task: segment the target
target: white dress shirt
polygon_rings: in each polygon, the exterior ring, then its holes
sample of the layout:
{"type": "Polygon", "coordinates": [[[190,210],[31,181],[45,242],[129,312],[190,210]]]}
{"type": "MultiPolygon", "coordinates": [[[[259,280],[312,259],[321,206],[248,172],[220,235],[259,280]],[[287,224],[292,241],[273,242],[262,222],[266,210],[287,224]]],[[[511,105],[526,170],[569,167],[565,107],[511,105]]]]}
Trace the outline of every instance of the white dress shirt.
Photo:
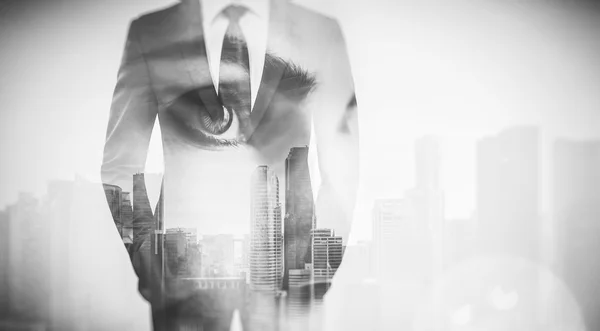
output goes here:
{"type": "Polygon", "coordinates": [[[270,11],[269,0],[198,0],[201,2],[202,20],[208,63],[213,83],[217,91],[219,87],[219,70],[223,39],[229,24],[229,20],[223,12],[226,7],[230,5],[238,5],[245,6],[249,10],[240,18],[239,25],[244,35],[248,49],[250,71],[251,108],[253,107],[256,99],[262,76],[267,45],[269,17],[270,11]]]}

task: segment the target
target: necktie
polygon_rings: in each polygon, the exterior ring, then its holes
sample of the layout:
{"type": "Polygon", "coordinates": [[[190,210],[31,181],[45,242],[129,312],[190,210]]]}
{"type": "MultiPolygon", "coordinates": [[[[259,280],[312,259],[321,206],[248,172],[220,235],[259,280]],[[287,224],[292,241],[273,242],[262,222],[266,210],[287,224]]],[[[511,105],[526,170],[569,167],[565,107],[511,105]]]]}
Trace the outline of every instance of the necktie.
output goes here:
{"type": "Polygon", "coordinates": [[[239,128],[231,127],[229,129],[239,133],[237,139],[244,141],[249,122],[250,108],[250,79],[249,60],[247,44],[242,31],[239,25],[239,19],[246,13],[247,8],[240,6],[230,5],[223,12],[229,20],[229,24],[224,37],[220,61],[219,80],[219,98],[224,108],[224,117],[228,117],[232,119],[236,117],[237,121],[230,120],[230,122],[239,123],[239,128]]]}

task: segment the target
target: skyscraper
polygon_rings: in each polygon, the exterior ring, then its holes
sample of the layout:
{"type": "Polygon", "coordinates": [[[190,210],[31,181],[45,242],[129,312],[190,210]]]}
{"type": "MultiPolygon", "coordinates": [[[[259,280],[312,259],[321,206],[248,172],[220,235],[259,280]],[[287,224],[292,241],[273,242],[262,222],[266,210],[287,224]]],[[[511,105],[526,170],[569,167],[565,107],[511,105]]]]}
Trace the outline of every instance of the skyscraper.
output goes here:
{"type": "Polygon", "coordinates": [[[539,248],[538,234],[539,230],[539,146],[539,131],[533,127],[515,127],[501,132],[497,135],[485,138],[478,142],[477,149],[477,180],[476,203],[480,245],[484,252],[491,254],[505,254],[522,257],[537,261],[539,248]]]}
{"type": "Polygon", "coordinates": [[[145,179],[143,173],[133,174],[133,243],[129,249],[134,251],[132,262],[140,278],[140,286],[150,288],[152,294],[151,301],[154,307],[162,307],[164,298],[164,278],[165,274],[164,253],[164,192],[161,185],[160,195],[154,213],[153,213],[148,196],[145,179]]]}
{"type": "Polygon", "coordinates": [[[578,303],[585,321],[587,330],[600,330],[600,289],[598,285],[598,275],[600,275],[600,260],[597,255],[600,250],[600,141],[581,141],[559,140],[554,147],[553,201],[552,205],[554,209],[557,256],[559,274],[571,290],[578,303]]]}
{"type": "Polygon", "coordinates": [[[107,184],[103,184],[103,186],[109,207],[115,224],[118,230],[121,237],[123,233],[123,224],[121,215],[122,205],[122,190],[119,186],[107,184]]]}
{"type": "Polygon", "coordinates": [[[440,275],[443,269],[443,260],[444,196],[440,184],[440,172],[441,164],[440,145],[438,139],[433,136],[426,136],[417,140],[415,144],[415,187],[407,193],[407,197],[413,206],[415,214],[415,235],[420,238],[416,241],[421,244],[416,247],[414,253],[417,257],[418,265],[413,266],[421,271],[424,281],[440,275]]]}
{"type": "Polygon", "coordinates": [[[416,176],[415,187],[430,190],[439,190],[441,181],[440,176],[441,160],[439,140],[433,136],[426,136],[416,140],[414,150],[415,156],[416,176]]]}
{"type": "Polygon", "coordinates": [[[327,290],[330,282],[341,263],[343,255],[342,240],[342,236],[335,236],[334,230],[330,229],[315,229],[311,231],[311,248],[313,268],[313,279],[315,284],[324,284],[323,290],[327,290]]]}
{"type": "Polygon", "coordinates": [[[53,329],[67,329],[72,320],[72,316],[70,312],[72,308],[72,301],[71,283],[73,275],[72,254],[69,238],[69,232],[74,221],[79,221],[72,218],[72,213],[74,189],[74,181],[55,180],[48,183],[47,195],[43,201],[41,209],[45,222],[48,222],[48,232],[44,235],[48,237],[49,244],[44,254],[46,255],[51,267],[44,276],[50,279],[50,316],[53,329]]]}
{"type": "Polygon", "coordinates": [[[414,277],[420,257],[415,251],[415,247],[418,247],[418,239],[415,222],[415,214],[413,206],[410,200],[402,199],[381,199],[375,201],[373,212],[373,254],[375,271],[375,275],[381,280],[386,281],[397,281],[401,278],[414,277]]]}
{"type": "Polygon", "coordinates": [[[51,181],[48,185],[47,194],[39,199],[30,194],[21,193],[17,202],[7,207],[6,211],[0,212],[0,229],[4,230],[0,236],[0,319],[7,316],[9,320],[37,321],[52,329],[68,329],[71,321],[73,271],[70,265],[73,252],[69,248],[69,231],[71,224],[71,212],[74,184],[70,181],[51,181]]]}
{"type": "Polygon", "coordinates": [[[254,172],[252,180],[251,209],[251,237],[249,262],[250,266],[250,289],[276,291],[280,289],[282,285],[283,269],[281,207],[279,200],[279,182],[277,176],[266,166],[259,166],[254,172]]]}
{"type": "Polygon", "coordinates": [[[26,320],[33,320],[48,321],[50,316],[51,292],[51,240],[50,236],[51,224],[43,213],[43,202],[32,195],[27,193],[20,193],[16,203],[8,207],[9,227],[8,257],[9,269],[8,279],[9,283],[8,293],[10,300],[10,315],[26,320]]]}
{"type": "Polygon", "coordinates": [[[284,237],[285,257],[284,262],[285,266],[284,281],[284,288],[288,287],[289,270],[296,269],[304,269],[306,262],[311,263],[310,242],[310,235],[315,223],[314,206],[310,176],[307,159],[308,155],[308,147],[295,147],[291,149],[285,162],[286,180],[286,189],[284,237]]]}
{"type": "Polygon", "coordinates": [[[122,238],[125,245],[131,245],[133,242],[133,207],[131,199],[131,195],[130,192],[122,192],[121,216],[122,232],[122,238]]]}
{"type": "Polygon", "coordinates": [[[150,239],[154,224],[154,218],[151,206],[149,201],[145,183],[144,175],[143,173],[133,174],[133,246],[138,249],[149,250],[150,248],[150,239]]]}

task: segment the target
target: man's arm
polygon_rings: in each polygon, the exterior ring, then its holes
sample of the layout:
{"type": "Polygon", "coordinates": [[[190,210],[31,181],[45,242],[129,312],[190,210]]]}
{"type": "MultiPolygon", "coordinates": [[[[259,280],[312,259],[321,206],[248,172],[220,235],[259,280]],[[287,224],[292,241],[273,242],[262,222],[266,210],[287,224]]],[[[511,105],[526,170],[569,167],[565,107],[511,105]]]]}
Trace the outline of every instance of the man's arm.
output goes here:
{"type": "MultiPolygon", "coordinates": [[[[130,192],[133,199],[133,174],[143,172],[146,160],[152,130],[157,114],[157,102],[153,93],[147,67],[138,37],[135,20],[130,25],[120,66],[111,106],[105,143],[101,175],[103,186],[107,184],[119,186],[123,192],[130,192]]],[[[134,234],[133,243],[129,250],[130,257],[136,273],[139,278],[139,290],[144,297],[149,300],[150,255],[139,250],[141,245],[149,238],[154,215],[134,210],[131,220],[134,234]]],[[[151,211],[147,197],[142,197],[142,210],[151,211]]],[[[109,205],[115,208],[122,208],[122,206],[111,204],[109,192],[105,191],[109,205]]],[[[125,222],[122,218],[117,222],[125,222]]]]}
{"type": "Polygon", "coordinates": [[[319,88],[323,89],[319,95],[318,108],[313,111],[313,123],[315,130],[321,185],[318,192],[316,207],[317,222],[323,226],[334,229],[337,235],[342,236],[345,243],[348,239],[354,210],[358,185],[358,171],[359,167],[358,148],[358,130],[357,111],[353,80],[344,38],[338,23],[334,21],[328,47],[329,55],[325,58],[323,79],[319,79],[319,88]]]}
{"type": "Polygon", "coordinates": [[[133,21],[130,26],[120,67],[118,73],[116,85],[111,106],[106,137],[101,174],[103,183],[120,186],[125,191],[131,192],[132,186],[132,174],[143,171],[146,160],[150,138],[157,113],[157,103],[152,89],[146,62],[138,39],[136,21],[133,21]]]}

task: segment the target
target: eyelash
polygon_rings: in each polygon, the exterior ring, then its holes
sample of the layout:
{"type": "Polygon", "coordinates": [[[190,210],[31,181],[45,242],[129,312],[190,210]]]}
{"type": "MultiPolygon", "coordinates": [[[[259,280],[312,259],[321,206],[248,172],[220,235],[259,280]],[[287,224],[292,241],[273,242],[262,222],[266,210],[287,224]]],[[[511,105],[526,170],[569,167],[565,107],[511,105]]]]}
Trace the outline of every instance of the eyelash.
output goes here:
{"type": "MultiPolygon", "coordinates": [[[[235,109],[250,109],[249,100],[240,97],[239,92],[234,88],[221,87],[227,91],[221,95],[226,94],[233,108],[229,113],[232,117],[228,126],[223,133],[217,134],[212,133],[210,128],[206,129],[202,129],[190,124],[190,115],[185,112],[167,112],[169,117],[181,129],[177,130],[182,138],[192,144],[202,148],[237,147],[242,143],[237,140],[237,132],[235,138],[225,135],[233,128],[239,127],[238,123],[232,123],[239,120],[239,116],[235,109]]],[[[268,73],[275,72],[283,66],[283,71],[280,82],[276,85],[276,93],[282,95],[293,103],[299,102],[303,99],[313,90],[316,85],[316,80],[314,74],[311,74],[301,67],[295,64],[274,56],[267,54],[265,61],[265,72],[262,79],[273,79],[276,78],[268,73]]],[[[183,99],[187,93],[187,98],[192,98],[187,100],[183,100],[181,105],[174,105],[175,107],[179,106],[186,107],[200,107],[201,111],[207,111],[202,107],[206,107],[201,99],[195,99],[199,97],[198,92],[189,91],[181,96],[183,99]]],[[[202,119],[209,115],[205,113],[202,116],[197,114],[196,120],[201,122],[200,126],[205,127],[207,123],[202,119]]],[[[219,102],[223,104],[221,99],[219,97],[219,102]]]]}

